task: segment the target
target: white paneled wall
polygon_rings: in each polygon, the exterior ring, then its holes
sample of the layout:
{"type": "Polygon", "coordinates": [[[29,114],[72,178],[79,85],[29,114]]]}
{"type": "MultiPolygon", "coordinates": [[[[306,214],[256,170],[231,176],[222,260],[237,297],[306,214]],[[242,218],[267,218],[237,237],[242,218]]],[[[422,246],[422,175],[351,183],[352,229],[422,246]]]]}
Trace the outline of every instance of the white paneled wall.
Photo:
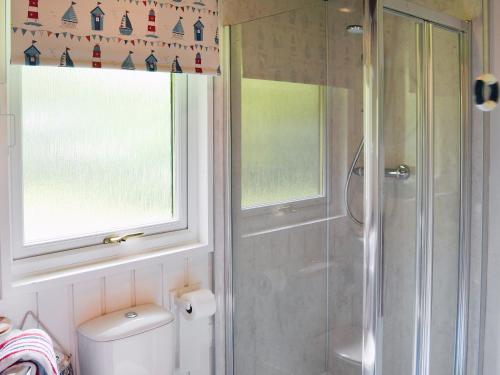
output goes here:
{"type": "MultiPolygon", "coordinates": [[[[500,224],[500,170],[497,165],[500,160],[500,109],[496,108],[491,115],[491,126],[489,135],[490,147],[490,157],[491,163],[489,181],[489,228],[487,270],[487,280],[484,339],[483,375],[496,375],[500,373],[500,301],[498,287],[500,280],[500,233],[498,229],[500,224]]],[[[497,21],[500,16],[500,2],[491,0],[490,5],[491,19],[496,21],[491,23],[491,69],[496,78],[500,77],[500,48],[498,48],[500,41],[500,25],[497,21]]]]}
{"type": "MultiPolygon", "coordinates": [[[[105,313],[140,304],[153,303],[170,310],[170,291],[178,289],[188,285],[199,284],[207,288],[212,288],[212,254],[201,254],[187,257],[180,255],[172,256],[167,262],[123,272],[111,273],[104,277],[89,280],[69,285],[64,285],[32,293],[22,294],[0,301],[0,315],[7,316],[18,326],[27,311],[33,311],[65,348],[73,354],[75,369],[78,368],[77,344],[76,327],[82,323],[105,313]]],[[[200,370],[189,375],[211,375],[212,371],[212,337],[213,333],[212,320],[207,319],[199,336],[203,343],[202,348],[200,370]]],[[[36,323],[28,321],[29,327],[35,327],[36,323]]]]}

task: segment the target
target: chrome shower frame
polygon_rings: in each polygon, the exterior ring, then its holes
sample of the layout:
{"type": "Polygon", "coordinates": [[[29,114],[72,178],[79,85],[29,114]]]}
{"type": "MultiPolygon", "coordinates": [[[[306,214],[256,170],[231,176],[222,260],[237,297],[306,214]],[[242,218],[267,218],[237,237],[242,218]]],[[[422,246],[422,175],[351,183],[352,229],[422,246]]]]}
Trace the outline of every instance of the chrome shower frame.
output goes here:
{"type": "Polygon", "coordinates": [[[470,220],[471,186],[471,123],[469,94],[471,77],[470,44],[471,28],[470,24],[403,0],[369,0],[365,2],[364,69],[364,91],[365,171],[364,294],[363,350],[362,375],[382,375],[384,266],[383,229],[383,181],[385,173],[384,153],[383,114],[384,51],[383,30],[384,12],[391,12],[421,20],[422,49],[418,57],[423,80],[419,85],[421,101],[419,105],[420,127],[417,206],[418,210],[418,230],[417,249],[421,250],[417,258],[417,289],[416,294],[413,375],[429,375],[430,333],[432,293],[433,211],[433,179],[427,177],[433,175],[434,156],[432,151],[433,107],[432,86],[433,82],[431,32],[434,25],[459,33],[460,42],[461,76],[461,201],[460,224],[459,276],[454,375],[467,374],[468,319],[470,270],[470,220]]]}

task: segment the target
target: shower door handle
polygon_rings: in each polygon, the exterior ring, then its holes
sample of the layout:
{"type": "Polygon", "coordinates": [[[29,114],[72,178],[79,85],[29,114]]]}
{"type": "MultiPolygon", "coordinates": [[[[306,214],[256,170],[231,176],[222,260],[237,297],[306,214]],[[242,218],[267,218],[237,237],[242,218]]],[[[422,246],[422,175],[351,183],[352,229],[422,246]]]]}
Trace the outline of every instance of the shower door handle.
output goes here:
{"type": "MultiPolygon", "coordinates": [[[[385,169],[385,177],[395,178],[396,179],[401,180],[405,180],[409,178],[411,174],[410,171],[410,167],[404,164],[403,164],[395,168],[389,168],[385,169]]],[[[354,169],[354,173],[358,176],[364,176],[364,167],[357,167],[354,169]]]]}
{"type": "Polygon", "coordinates": [[[406,165],[403,164],[393,169],[385,169],[385,177],[390,177],[395,178],[399,180],[405,180],[409,178],[410,176],[410,168],[406,165]]]}

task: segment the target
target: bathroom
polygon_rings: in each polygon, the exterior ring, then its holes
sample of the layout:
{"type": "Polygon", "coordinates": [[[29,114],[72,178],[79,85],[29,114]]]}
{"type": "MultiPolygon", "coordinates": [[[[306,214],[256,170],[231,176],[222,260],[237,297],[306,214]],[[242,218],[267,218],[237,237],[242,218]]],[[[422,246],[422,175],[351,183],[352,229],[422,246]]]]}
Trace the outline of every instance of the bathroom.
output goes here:
{"type": "Polygon", "coordinates": [[[493,160],[500,160],[500,111],[497,107],[500,70],[500,0],[100,0],[0,0],[0,374],[154,375],[492,375],[500,373],[500,303],[495,286],[500,282],[500,174],[493,160]]]}

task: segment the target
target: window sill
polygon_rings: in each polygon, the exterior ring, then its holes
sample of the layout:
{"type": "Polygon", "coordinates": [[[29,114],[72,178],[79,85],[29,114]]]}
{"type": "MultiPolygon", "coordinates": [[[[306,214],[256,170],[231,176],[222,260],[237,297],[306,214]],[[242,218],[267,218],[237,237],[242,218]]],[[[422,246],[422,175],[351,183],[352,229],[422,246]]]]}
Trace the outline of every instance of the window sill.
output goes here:
{"type": "Polygon", "coordinates": [[[14,261],[12,265],[13,276],[11,280],[3,280],[5,287],[3,288],[2,299],[15,293],[22,292],[31,292],[56,286],[72,284],[79,281],[95,278],[102,277],[111,273],[122,272],[170,260],[175,257],[184,257],[196,254],[201,254],[213,252],[213,245],[201,242],[190,242],[182,245],[159,249],[143,253],[110,258],[96,262],[63,267],[47,271],[31,273],[21,272],[32,267],[33,269],[38,261],[37,257],[14,261]]]}
{"type": "MultiPolygon", "coordinates": [[[[62,251],[47,252],[43,255],[36,255],[24,252],[19,252],[20,248],[16,246],[21,236],[13,230],[12,213],[21,211],[12,207],[11,185],[8,178],[1,179],[0,190],[0,205],[5,208],[0,218],[0,299],[20,293],[37,291],[58,286],[63,286],[147,266],[180,259],[199,254],[205,254],[213,252],[213,145],[210,140],[213,139],[213,81],[208,79],[187,79],[184,96],[187,96],[187,108],[181,108],[176,111],[186,115],[188,135],[187,146],[190,150],[186,168],[188,174],[184,180],[187,185],[187,223],[186,228],[156,235],[152,234],[120,244],[99,244],[94,246],[70,248],[62,251]],[[193,95],[188,93],[207,93],[193,95]]],[[[2,154],[0,161],[0,174],[9,176],[11,165],[9,154],[10,140],[15,144],[8,131],[14,129],[6,124],[0,127],[0,147],[2,154]]],[[[5,89],[0,88],[0,102],[5,89]]]]}

